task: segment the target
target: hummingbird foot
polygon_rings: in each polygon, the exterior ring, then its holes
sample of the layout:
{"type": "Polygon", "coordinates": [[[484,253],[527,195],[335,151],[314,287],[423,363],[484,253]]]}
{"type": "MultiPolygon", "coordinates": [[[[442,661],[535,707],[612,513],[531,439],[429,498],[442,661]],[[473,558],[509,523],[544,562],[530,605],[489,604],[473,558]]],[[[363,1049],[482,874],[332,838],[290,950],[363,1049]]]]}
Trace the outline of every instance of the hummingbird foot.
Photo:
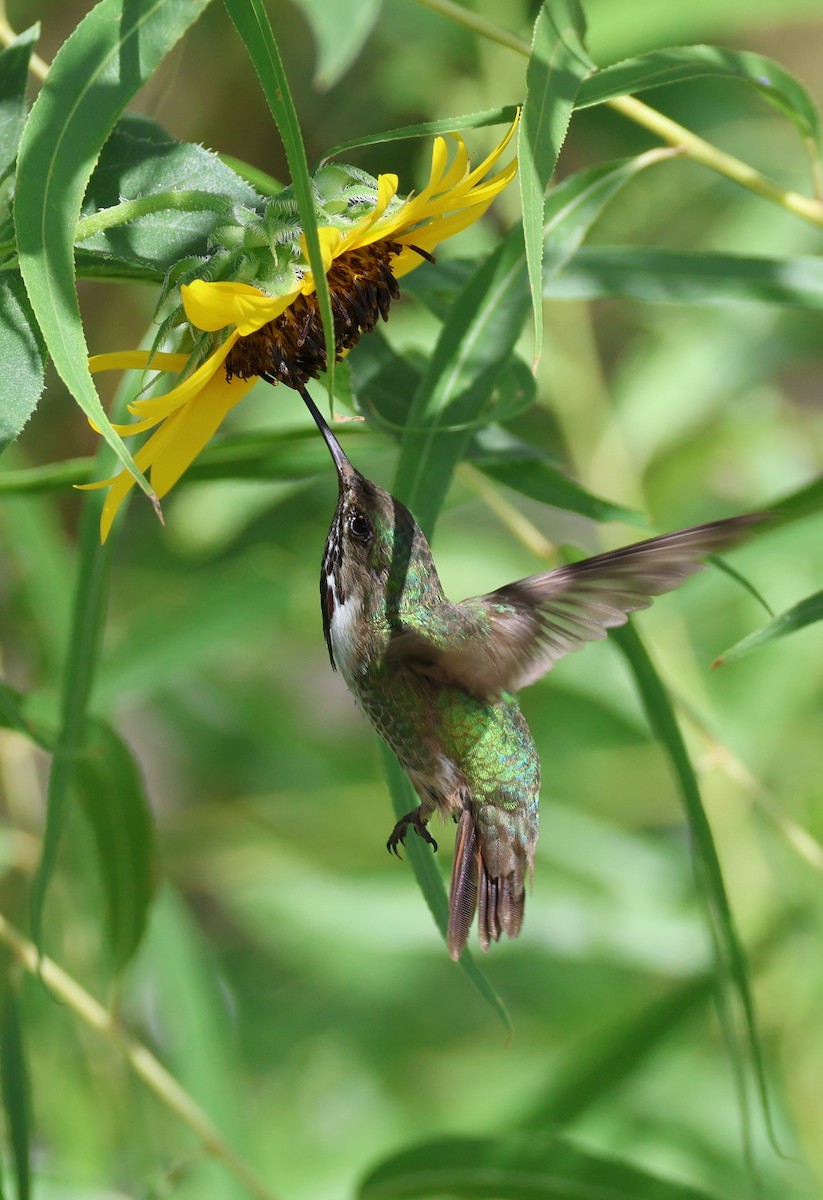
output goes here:
{"type": "Polygon", "coordinates": [[[435,853],[438,847],[436,841],[427,829],[427,824],[420,814],[420,805],[417,808],[404,816],[397,822],[387,842],[387,850],[398,858],[402,857],[399,853],[398,845],[405,845],[405,840],[409,827],[412,826],[417,834],[427,843],[431,845],[435,853]]]}

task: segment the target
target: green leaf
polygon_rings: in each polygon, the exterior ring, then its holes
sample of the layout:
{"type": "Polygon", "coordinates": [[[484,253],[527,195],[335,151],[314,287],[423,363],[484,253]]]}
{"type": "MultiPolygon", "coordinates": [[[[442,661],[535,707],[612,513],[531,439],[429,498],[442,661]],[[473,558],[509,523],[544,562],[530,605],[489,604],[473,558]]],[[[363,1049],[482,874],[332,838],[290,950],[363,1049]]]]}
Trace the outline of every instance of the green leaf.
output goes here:
{"type": "Polygon", "coordinates": [[[550,190],[545,200],[542,232],[544,247],[543,272],[543,289],[545,293],[550,280],[563,270],[577,252],[592,226],[609,203],[630,180],[648,167],[670,159],[674,152],[666,148],[653,150],[632,158],[603,163],[571,175],[550,190]]]}
{"type": "Polygon", "coordinates": [[[151,75],[174,44],[208,4],[208,0],[140,0],[127,4],[120,0],[102,0],[82,20],[57,53],[32,110],[20,144],[15,215],[21,269],[31,304],[58,373],[85,413],[92,418],[120,461],[149,496],[154,495],[111,425],[101,405],[87,365],[87,350],[76,293],[73,247],[76,224],[86,186],[103,145],[123,109],[151,75]]]}
{"type": "Polygon", "coordinates": [[[708,1192],[669,1180],[621,1160],[593,1153],[561,1134],[489,1138],[445,1137],[421,1143],[388,1158],[370,1173],[357,1192],[358,1200],[421,1200],[425,1197],[482,1198],[493,1200],[613,1200],[710,1200],[708,1192]]]}
{"type": "Polygon", "coordinates": [[[317,45],[318,59],[314,80],[316,86],[321,90],[329,89],[344,76],[359,55],[374,27],[380,14],[382,0],[295,0],[311,27],[317,45]]]}
{"type": "Polygon", "coordinates": [[[535,361],[539,360],[542,348],[543,321],[542,300],[544,196],[567,132],[578,89],[584,76],[595,67],[584,50],[585,22],[577,0],[544,0],[534,26],[530,56],[526,76],[526,93],[518,136],[519,173],[526,258],[531,288],[535,337],[535,361]]]}
{"type": "Polygon", "coordinates": [[[90,720],[85,727],[81,754],[76,764],[75,782],[82,808],[92,828],[104,893],[107,940],[114,969],[118,973],[122,971],[137,949],[144,933],[157,882],[158,868],[153,820],[139,771],[128,748],[112,729],[102,720],[90,720]]]}
{"type": "Polygon", "coordinates": [[[499,427],[491,427],[476,437],[468,449],[466,459],[494,480],[534,500],[586,516],[598,521],[619,520],[643,527],[645,523],[639,513],[594,495],[559,470],[548,454],[532,444],[519,440],[499,427]]]}
{"type": "MultiPolygon", "coordinates": [[[[448,904],[441,874],[431,847],[414,835],[408,838],[404,849],[405,855],[410,863],[419,887],[440,932],[445,942],[448,925],[448,904]]],[[[417,806],[419,801],[406,775],[391,750],[381,740],[380,745],[381,759],[391,795],[395,815],[399,819],[417,806]]],[[[460,966],[483,999],[491,1006],[507,1029],[512,1030],[511,1021],[504,1002],[475,963],[470,951],[466,948],[458,961],[460,966]]]]}
{"type": "Polygon", "coordinates": [[[30,1163],[31,1151],[31,1091],[23,1035],[23,1031],[16,990],[11,980],[7,980],[0,1039],[0,1082],[14,1167],[18,1200],[29,1200],[31,1193],[30,1163]]]}
{"type": "Polygon", "coordinates": [[[39,34],[39,25],[34,25],[20,35],[0,53],[0,182],[9,175],[16,159],[19,142],[24,127],[26,114],[26,93],[30,57],[39,34]]]}
{"type": "Polygon", "coordinates": [[[529,305],[529,292],[520,229],[513,229],[498,249],[482,264],[455,299],[407,415],[394,491],[413,511],[422,529],[429,535],[446,494],[455,467],[469,441],[471,427],[483,411],[492,394],[497,379],[511,355],[529,305]]]}
{"type": "Polygon", "coordinates": [[[323,163],[353,149],[401,140],[442,135],[470,128],[478,128],[501,124],[511,125],[517,114],[517,106],[512,105],[455,117],[442,118],[397,128],[387,131],[358,137],[336,145],[323,156],[323,163]]]}
{"type": "MultiPolygon", "coordinates": [[[[164,193],[203,193],[224,199],[224,211],[229,212],[233,204],[255,205],[260,197],[214,153],[200,146],[178,142],[152,120],[144,116],[126,115],[117,125],[104,147],[86,190],[82,208],[83,218],[117,207],[124,201],[164,193]]],[[[201,209],[175,209],[172,219],[168,210],[149,213],[86,238],[78,230],[78,247],[83,251],[84,264],[97,255],[139,268],[152,267],[161,274],[187,255],[206,254],[208,237],[216,222],[215,212],[201,209]]]]}
{"type": "Polygon", "coordinates": [[[709,45],[691,45],[657,50],[599,69],[581,85],[575,107],[582,108],[603,103],[616,97],[660,86],[710,76],[740,80],[754,88],[793,122],[807,144],[819,151],[821,140],[820,116],[814,101],[802,83],[777,62],[765,56],[749,51],[737,51],[709,45]]]}
{"type": "Polygon", "coordinates": [[[545,282],[544,297],[551,299],[591,299],[607,296],[620,296],[648,303],[666,303],[708,306],[742,303],[778,305],[819,310],[823,305],[823,259],[807,256],[776,259],[707,252],[686,252],[640,247],[581,247],[561,271],[545,282]]]}
{"type": "Polygon", "coordinates": [[[770,643],[823,619],[823,590],[805,598],[776,617],[764,627],[741,640],[718,657],[712,665],[716,668],[734,661],[770,643]]]}
{"type": "Polygon", "coordinates": [[[14,380],[14,387],[4,387],[0,401],[0,454],[18,437],[36,407],[44,387],[44,367],[45,349],[20,276],[10,271],[0,274],[0,374],[4,380],[14,380]]]}
{"type": "MultiPolygon", "coordinates": [[[[72,602],[71,628],[66,659],[62,669],[59,725],[54,741],[52,762],[48,781],[46,822],[41,857],[32,885],[30,906],[33,941],[41,948],[44,905],[49,884],[56,865],[62,832],[68,809],[70,790],[86,727],[86,715],[97,663],[105,620],[109,563],[116,544],[120,523],[116,522],[104,546],[100,544],[99,523],[105,497],[103,492],[95,490],[84,495],[79,529],[77,563],[72,602]]],[[[115,419],[120,419],[139,384],[140,372],[127,372],[114,404],[115,419]]],[[[112,453],[102,442],[95,459],[95,478],[105,478],[110,472],[112,453]]]]}
{"type": "MultiPolygon", "coordinates": [[[[732,988],[739,1002],[747,1047],[770,1138],[775,1145],[764,1062],[745,954],[738,934],[726,891],[719,859],[710,826],[701,800],[698,782],[668,694],[641,639],[632,624],[611,632],[632,672],[651,730],[666,752],[678,784],[691,835],[696,874],[700,892],[706,906],[721,978],[732,988]]],[[[741,1115],[747,1159],[751,1162],[751,1136],[745,1084],[746,1074],[730,999],[723,989],[719,1014],[736,1076],[741,1105],[741,1115]]]]}
{"type": "Polygon", "coordinates": [[[282,59],[262,0],[225,0],[227,10],[245,44],[282,139],[304,233],[309,261],[314,278],[327,355],[327,375],[329,398],[333,396],[333,382],[336,353],[330,294],[322,257],[317,227],[313,188],[298,118],[282,59]]]}

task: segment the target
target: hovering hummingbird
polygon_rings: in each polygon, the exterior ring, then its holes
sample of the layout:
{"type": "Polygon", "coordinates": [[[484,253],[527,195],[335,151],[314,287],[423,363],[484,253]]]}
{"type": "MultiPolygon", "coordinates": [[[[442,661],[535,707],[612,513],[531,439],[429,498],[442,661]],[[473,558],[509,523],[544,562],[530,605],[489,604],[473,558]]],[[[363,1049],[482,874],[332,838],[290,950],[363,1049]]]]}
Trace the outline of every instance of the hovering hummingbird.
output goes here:
{"type": "Polygon", "coordinates": [[[673,589],[701,568],[704,556],[732,546],[762,516],[757,514],[722,520],[664,535],[519,580],[488,594],[453,603],[445,597],[427,540],[406,506],[354,469],[305,388],[298,388],[330,450],[338,475],[339,499],[326,544],[320,580],[323,629],[333,669],[338,667],[356,700],[406,772],[421,803],[396,823],[386,845],[396,855],[410,828],[437,850],[427,825],[435,810],[458,824],[450,889],[447,946],[452,959],[459,959],[477,910],[480,945],[484,950],[503,933],[516,938],[523,921],[526,878],[532,876],[538,828],[539,761],[534,742],[514,693],[547,673],[558,659],[627,622],[627,613],[649,606],[652,597],[673,589]]]}

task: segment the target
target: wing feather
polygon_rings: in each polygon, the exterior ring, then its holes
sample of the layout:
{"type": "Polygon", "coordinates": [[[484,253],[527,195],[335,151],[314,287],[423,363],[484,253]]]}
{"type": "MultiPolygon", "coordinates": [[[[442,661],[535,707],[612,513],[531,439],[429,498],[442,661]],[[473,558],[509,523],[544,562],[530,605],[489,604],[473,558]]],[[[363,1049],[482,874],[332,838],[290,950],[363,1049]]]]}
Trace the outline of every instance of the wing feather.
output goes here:
{"type": "Polygon", "coordinates": [[[484,596],[470,598],[455,606],[447,602],[426,614],[426,625],[402,630],[391,641],[388,657],[441,682],[449,682],[479,697],[491,699],[503,691],[516,691],[541,677],[562,657],[606,636],[610,629],[625,624],[629,613],[648,607],[655,596],[674,589],[704,566],[703,558],[740,542],[767,514],[752,514],[677,531],[516,581],[484,596]]]}

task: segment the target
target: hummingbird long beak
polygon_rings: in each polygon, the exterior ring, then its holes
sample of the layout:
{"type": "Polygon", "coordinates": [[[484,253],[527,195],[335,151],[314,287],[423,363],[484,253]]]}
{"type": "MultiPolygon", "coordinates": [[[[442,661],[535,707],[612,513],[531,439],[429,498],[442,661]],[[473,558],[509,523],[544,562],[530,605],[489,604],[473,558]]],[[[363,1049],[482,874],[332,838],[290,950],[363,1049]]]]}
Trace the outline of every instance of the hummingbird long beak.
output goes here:
{"type": "Polygon", "coordinates": [[[305,388],[301,387],[298,390],[321,433],[328,447],[336,467],[341,489],[358,473],[349,461],[336,438],[305,388]]]}

